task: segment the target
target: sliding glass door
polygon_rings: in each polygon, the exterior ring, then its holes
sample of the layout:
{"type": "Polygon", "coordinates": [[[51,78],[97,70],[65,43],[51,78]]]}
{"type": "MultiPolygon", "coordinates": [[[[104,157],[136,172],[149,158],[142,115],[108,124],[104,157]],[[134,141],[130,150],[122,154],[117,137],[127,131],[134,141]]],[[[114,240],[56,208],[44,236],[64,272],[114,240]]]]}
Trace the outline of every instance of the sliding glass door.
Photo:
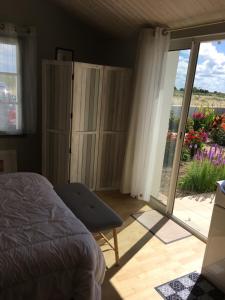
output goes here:
{"type": "Polygon", "coordinates": [[[203,41],[197,40],[193,41],[191,49],[172,51],[168,53],[168,58],[173,64],[167,64],[167,77],[173,75],[174,89],[171,99],[165,99],[170,106],[169,108],[168,129],[166,140],[162,143],[165,148],[161,178],[160,190],[157,198],[157,202],[163,205],[165,212],[189,227],[200,236],[207,238],[212,211],[217,180],[225,179],[225,82],[225,40],[220,39],[212,41],[208,40],[203,41]],[[173,69],[173,71],[168,72],[169,67],[173,69]]]}
{"type": "Polygon", "coordinates": [[[201,42],[200,44],[196,69],[188,113],[185,124],[185,135],[183,140],[179,162],[178,178],[175,193],[175,199],[173,215],[186,224],[207,238],[213,208],[216,184],[216,181],[225,179],[225,79],[225,40],[201,42]]]}
{"type": "Polygon", "coordinates": [[[188,68],[188,64],[190,56],[190,49],[185,50],[171,51],[168,54],[168,61],[165,82],[171,81],[173,91],[172,96],[168,99],[164,99],[167,104],[167,109],[166,107],[168,118],[168,128],[166,137],[164,157],[163,160],[163,165],[161,175],[160,189],[159,192],[158,199],[162,204],[167,205],[170,190],[172,169],[174,160],[175,154],[176,145],[178,137],[178,131],[180,123],[182,109],[183,105],[184,97],[184,91],[186,79],[188,68]],[[171,76],[173,76],[173,80],[170,80],[171,76]]]}

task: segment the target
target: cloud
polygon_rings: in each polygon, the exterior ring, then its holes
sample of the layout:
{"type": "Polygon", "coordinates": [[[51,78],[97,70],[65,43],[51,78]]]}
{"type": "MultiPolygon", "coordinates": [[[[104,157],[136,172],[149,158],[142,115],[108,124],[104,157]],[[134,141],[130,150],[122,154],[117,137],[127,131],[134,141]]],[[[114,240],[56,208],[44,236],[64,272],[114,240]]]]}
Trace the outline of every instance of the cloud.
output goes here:
{"type": "MultiPolygon", "coordinates": [[[[225,56],[224,52],[219,52],[219,51],[216,46],[216,42],[205,42],[200,45],[200,49],[199,54],[200,58],[202,58],[213,61],[214,62],[218,65],[224,64],[225,62],[225,56]]],[[[224,43],[223,40],[222,43],[224,43]]]]}
{"type": "Polygon", "coordinates": [[[180,53],[179,58],[177,70],[175,86],[180,89],[180,88],[184,88],[185,84],[186,76],[188,67],[188,63],[189,59],[190,50],[182,50],[180,53]]]}
{"type": "MultiPolygon", "coordinates": [[[[195,77],[194,86],[199,88],[206,89],[212,91],[225,92],[225,41],[221,41],[219,45],[217,42],[206,42],[201,44],[199,54],[195,77]]],[[[187,50],[183,51],[180,51],[177,73],[176,83],[176,87],[183,88],[185,84],[186,77],[188,65],[188,59],[187,50]]]]}

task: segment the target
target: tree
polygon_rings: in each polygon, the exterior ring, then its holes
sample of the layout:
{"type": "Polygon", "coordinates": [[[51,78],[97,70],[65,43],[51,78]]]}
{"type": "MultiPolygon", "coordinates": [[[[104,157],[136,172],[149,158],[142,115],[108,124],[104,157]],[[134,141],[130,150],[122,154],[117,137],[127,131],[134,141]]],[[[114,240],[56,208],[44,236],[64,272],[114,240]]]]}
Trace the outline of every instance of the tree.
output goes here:
{"type": "Polygon", "coordinates": [[[198,94],[196,93],[207,94],[210,92],[208,90],[195,87],[193,87],[193,93],[198,94]]]}

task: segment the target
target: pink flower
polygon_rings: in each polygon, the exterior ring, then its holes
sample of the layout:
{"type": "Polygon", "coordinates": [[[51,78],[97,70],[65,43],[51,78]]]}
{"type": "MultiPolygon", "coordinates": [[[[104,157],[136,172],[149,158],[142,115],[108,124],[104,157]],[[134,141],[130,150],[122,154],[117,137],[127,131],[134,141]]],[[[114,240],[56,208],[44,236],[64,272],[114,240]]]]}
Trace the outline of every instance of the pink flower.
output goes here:
{"type": "Polygon", "coordinates": [[[200,120],[205,118],[205,114],[201,112],[194,112],[192,116],[194,118],[192,119],[200,120]]]}

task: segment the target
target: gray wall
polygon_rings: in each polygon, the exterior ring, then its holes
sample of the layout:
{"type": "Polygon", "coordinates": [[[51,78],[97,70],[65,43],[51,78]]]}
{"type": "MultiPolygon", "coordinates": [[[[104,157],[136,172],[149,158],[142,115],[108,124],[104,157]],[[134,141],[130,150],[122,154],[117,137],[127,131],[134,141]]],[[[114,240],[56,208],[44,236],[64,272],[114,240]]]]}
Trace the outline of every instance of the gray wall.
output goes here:
{"type": "Polygon", "coordinates": [[[188,38],[201,36],[217,34],[224,34],[225,32],[225,21],[219,24],[218,24],[203,26],[198,27],[194,28],[185,29],[177,31],[171,33],[171,38],[173,39],[188,38]]]}
{"type": "Polygon", "coordinates": [[[99,41],[98,46],[99,44],[99,51],[100,55],[99,60],[101,64],[125,67],[131,67],[131,69],[134,65],[136,56],[137,36],[133,36],[133,37],[122,39],[103,38],[103,39],[99,41]]]}
{"type": "MultiPolygon", "coordinates": [[[[106,38],[99,41],[100,51],[101,55],[100,59],[103,64],[107,64],[112,65],[128,67],[133,67],[135,60],[136,56],[137,40],[137,34],[124,39],[106,38]]],[[[197,28],[193,28],[184,30],[180,30],[176,32],[172,32],[171,35],[173,50],[176,49],[177,44],[179,44],[179,40],[182,39],[182,43],[186,42],[185,44],[190,45],[193,37],[203,36],[208,35],[225,33],[225,20],[224,23],[208,26],[204,26],[197,28]]]]}
{"type": "Polygon", "coordinates": [[[10,22],[21,25],[35,26],[37,30],[37,42],[38,90],[38,129],[36,135],[23,137],[0,137],[0,149],[16,149],[18,157],[18,169],[21,171],[32,171],[41,172],[41,63],[42,59],[50,59],[54,58],[55,47],[73,48],[75,52],[75,59],[88,62],[98,63],[99,58],[98,51],[98,43],[102,37],[95,30],[68,14],[58,7],[44,0],[8,0],[1,3],[0,16],[0,22],[10,22]]]}
{"type": "MultiPolygon", "coordinates": [[[[75,52],[75,60],[93,63],[129,67],[133,67],[136,55],[137,35],[126,39],[116,39],[99,32],[93,28],[85,24],[76,18],[71,14],[66,13],[63,9],[46,0],[8,0],[1,3],[0,16],[0,22],[10,22],[21,25],[35,26],[37,30],[37,58],[38,72],[37,76],[38,84],[38,127],[37,134],[33,136],[19,137],[0,137],[0,149],[16,149],[18,156],[18,168],[22,171],[41,171],[41,63],[42,59],[50,59],[54,58],[55,47],[73,48],[75,52]]],[[[213,27],[180,31],[172,34],[172,38],[178,39],[206,33],[213,33],[225,31],[225,24],[221,24],[213,27]]]]}

